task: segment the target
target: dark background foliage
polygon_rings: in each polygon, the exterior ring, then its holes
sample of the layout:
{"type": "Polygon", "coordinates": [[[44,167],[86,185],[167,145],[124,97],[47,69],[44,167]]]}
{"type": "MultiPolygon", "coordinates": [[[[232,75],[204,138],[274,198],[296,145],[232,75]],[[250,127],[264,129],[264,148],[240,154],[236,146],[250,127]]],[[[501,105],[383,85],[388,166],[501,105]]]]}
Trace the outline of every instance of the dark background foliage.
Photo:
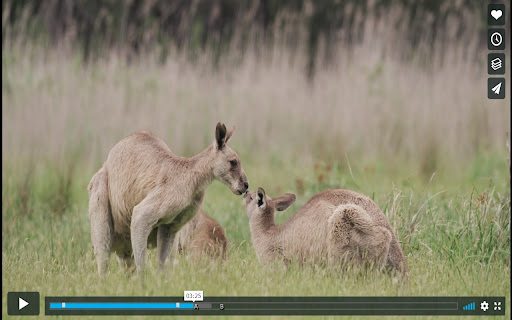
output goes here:
{"type": "Polygon", "coordinates": [[[294,49],[301,45],[307,51],[309,62],[307,68],[309,74],[313,73],[320,39],[325,39],[326,51],[322,59],[329,60],[332,45],[341,43],[349,45],[360,38],[364,19],[378,19],[394,10],[396,14],[396,27],[406,29],[405,37],[412,51],[419,42],[442,43],[449,23],[456,37],[463,37],[469,25],[476,26],[483,37],[485,36],[487,1],[471,0],[446,1],[438,0],[326,0],[316,1],[294,0],[253,0],[249,1],[219,0],[49,0],[42,1],[17,0],[4,0],[2,4],[3,23],[2,36],[4,42],[8,32],[29,35],[31,40],[43,37],[50,46],[64,41],[80,48],[86,61],[94,58],[112,48],[127,48],[131,58],[144,51],[161,48],[161,60],[165,62],[170,48],[186,49],[193,54],[207,48],[214,53],[217,59],[229,48],[237,47],[243,54],[249,43],[274,44],[279,35],[279,43],[294,49]],[[473,19],[467,19],[467,15],[473,15],[473,19]]]}

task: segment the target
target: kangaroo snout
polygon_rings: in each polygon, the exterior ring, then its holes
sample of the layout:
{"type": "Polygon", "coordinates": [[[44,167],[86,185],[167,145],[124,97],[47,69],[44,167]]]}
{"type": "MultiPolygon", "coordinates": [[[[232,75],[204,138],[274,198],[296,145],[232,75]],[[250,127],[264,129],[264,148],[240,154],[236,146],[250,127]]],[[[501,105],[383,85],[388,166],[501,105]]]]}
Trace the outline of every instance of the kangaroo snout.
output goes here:
{"type": "Polygon", "coordinates": [[[246,207],[248,203],[248,202],[250,198],[249,199],[250,195],[250,191],[247,189],[244,194],[243,197],[242,202],[246,207]]]}
{"type": "Polygon", "coordinates": [[[236,195],[241,195],[245,193],[248,190],[249,186],[249,182],[247,181],[247,177],[245,180],[241,178],[237,180],[236,179],[235,183],[228,185],[228,186],[232,192],[236,195]]]}
{"type": "Polygon", "coordinates": [[[245,193],[248,189],[249,188],[249,184],[248,179],[245,173],[242,171],[238,180],[235,186],[234,185],[234,190],[231,191],[237,195],[241,195],[245,193]]]}
{"type": "Polygon", "coordinates": [[[242,184],[239,185],[243,185],[242,186],[236,189],[235,194],[240,195],[244,194],[248,189],[249,188],[249,184],[247,181],[242,184]]]}
{"type": "Polygon", "coordinates": [[[238,190],[240,191],[240,195],[244,193],[248,190],[249,186],[249,183],[246,176],[244,175],[243,179],[242,177],[240,182],[241,188],[238,190]]]}

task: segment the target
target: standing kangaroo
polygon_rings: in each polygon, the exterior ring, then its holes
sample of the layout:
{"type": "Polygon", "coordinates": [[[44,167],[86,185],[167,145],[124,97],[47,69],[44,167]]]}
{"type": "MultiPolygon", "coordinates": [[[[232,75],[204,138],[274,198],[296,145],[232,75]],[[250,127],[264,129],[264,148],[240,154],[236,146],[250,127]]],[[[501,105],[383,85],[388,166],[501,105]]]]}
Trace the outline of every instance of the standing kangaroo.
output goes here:
{"type": "Polygon", "coordinates": [[[174,155],[164,141],[147,131],[136,132],[117,143],[111,150],[102,168],[93,176],[89,185],[89,215],[91,226],[91,236],[100,276],[107,271],[109,257],[112,251],[117,253],[120,263],[127,269],[133,269],[133,261],[138,272],[144,272],[146,260],[146,248],[156,246],[160,271],[170,254],[175,236],[182,226],[195,216],[203,200],[205,190],[215,178],[229,187],[234,194],[240,195],[248,189],[249,184],[237,153],[227,145],[235,127],[228,131],[224,124],[217,123],[214,143],[194,157],[186,158],[174,155]]]}
{"type": "Polygon", "coordinates": [[[378,268],[384,267],[405,274],[407,270],[407,264],[399,244],[385,216],[377,205],[369,198],[353,191],[337,189],[323,191],[313,197],[289,219],[280,226],[276,226],[274,218],[275,211],[282,211],[289,207],[296,199],[295,195],[288,193],[277,198],[272,199],[266,195],[263,189],[259,188],[257,192],[249,191],[244,195],[243,199],[249,219],[252,241],[258,258],[261,263],[265,264],[275,259],[280,259],[286,262],[296,258],[300,263],[309,260],[326,260],[331,264],[355,263],[355,265],[372,264],[378,268]]]}

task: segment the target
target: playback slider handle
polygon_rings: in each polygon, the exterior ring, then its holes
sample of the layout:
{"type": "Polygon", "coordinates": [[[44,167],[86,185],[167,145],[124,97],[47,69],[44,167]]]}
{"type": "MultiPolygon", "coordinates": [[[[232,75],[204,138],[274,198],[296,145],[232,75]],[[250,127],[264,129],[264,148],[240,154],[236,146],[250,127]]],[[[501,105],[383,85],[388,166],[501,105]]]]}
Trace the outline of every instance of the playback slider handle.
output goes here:
{"type": "Polygon", "coordinates": [[[184,291],[184,293],[183,297],[184,301],[191,301],[194,303],[193,308],[194,310],[198,310],[206,308],[211,310],[211,304],[208,305],[197,303],[196,302],[205,300],[204,299],[204,292],[199,290],[186,290],[188,291],[184,291]]]}

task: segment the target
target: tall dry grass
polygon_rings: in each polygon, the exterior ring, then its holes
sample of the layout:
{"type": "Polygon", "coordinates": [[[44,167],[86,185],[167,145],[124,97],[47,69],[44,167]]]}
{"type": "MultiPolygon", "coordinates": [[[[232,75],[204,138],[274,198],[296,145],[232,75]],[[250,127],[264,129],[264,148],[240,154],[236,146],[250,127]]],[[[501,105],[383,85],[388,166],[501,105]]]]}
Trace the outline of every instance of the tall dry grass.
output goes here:
{"type": "MultiPolygon", "coordinates": [[[[2,50],[3,69],[2,74],[2,141],[3,161],[17,162],[28,158],[37,163],[42,161],[69,166],[69,161],[81,161],[95,167],[104,160],[109,149],[120,139],[137,130],[149,130],[162,137],[177,154],[190,155],[199,151],[212,141],[215,122],[236,123],[238,128],[233,144],[249,155],[279,154],[283,158],[305,160],[327,158],[345,159],[346,155],[356,159],[402,159],[417,163],[421,170],[431,174],[441,162],[461,163],[479,152],[496,148],[504,151],[510,124],[509,92],[506,100],[488,100],[486,94],[486,51],[476,35],[471,41],[457,41],[457,32],[447,29],[447,42],[433,44],[425,41],[421,50],[404,57],[403,52],[408,46],[400,30],[392,27],[393,17],[392,13],[386,19],[369,20],[361,34],[361,41],[348,48],[338,45],[328,64],[324,65],[310,81],[306,76],[307,54],[288,50],[277,41],[274,46],[260,47],[256,44],[242,56],[234,49],[227,53],[216,68],[211,67],[211,58],[207,52],[191,61],[186,53],[174,51],[165,64],[159,64],[158,51],[128,63],[118,52],[86,65],[73,50],[64,46],[44,49],[37,45],[21,44],[13,38],[2,50]]],[[[322,44],[318,56],[320,60],[327,43],[322,44]]]]}

